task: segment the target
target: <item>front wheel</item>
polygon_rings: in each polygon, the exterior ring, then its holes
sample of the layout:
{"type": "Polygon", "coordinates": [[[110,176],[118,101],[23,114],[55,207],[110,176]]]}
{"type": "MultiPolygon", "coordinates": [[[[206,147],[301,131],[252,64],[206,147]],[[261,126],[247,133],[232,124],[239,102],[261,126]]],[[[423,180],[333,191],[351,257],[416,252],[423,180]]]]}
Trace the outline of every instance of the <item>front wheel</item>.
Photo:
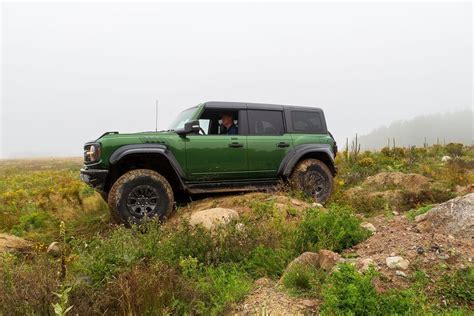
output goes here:
{"type": "Polygon", "coordinates": [[[328,200],[332,192],[333,186],[333,176],[326,164],[319,160],[315,159],[305,159],[299,163],[294,169],[290,177],[290,181],[293,187],[294,188],[302,191],[306,194],[314,198],[316,202],[323,204],[328,200]]]}
{"type": "Polygon", "coordinates": [[[121,176],[113,185],[108,196],[108,203],[112,217],[116,222],[128,225],[142,222],[148,218],[152,218],[156,217],[161,220],[165,220],[172,210],[174,201],[173,191],[168,181],[161,175],[153,170],[145,169],[137,169],[128,172],[121,176]]]}

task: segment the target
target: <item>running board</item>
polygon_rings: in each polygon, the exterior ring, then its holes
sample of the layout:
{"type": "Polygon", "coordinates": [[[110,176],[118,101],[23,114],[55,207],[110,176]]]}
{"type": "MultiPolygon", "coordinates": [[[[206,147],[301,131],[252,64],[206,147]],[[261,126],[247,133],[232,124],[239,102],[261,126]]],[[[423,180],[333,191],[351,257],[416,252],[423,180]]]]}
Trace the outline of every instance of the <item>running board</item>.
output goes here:
{"type": "Polygon", "coordinates": [[[260,181],[243,181],[221,182],[190,183],[186,183],[187,191],[192,194],[208,193],[231,192],[258,191],[275,189],[278,184],[278,180],[262,180],[260,181]]]}

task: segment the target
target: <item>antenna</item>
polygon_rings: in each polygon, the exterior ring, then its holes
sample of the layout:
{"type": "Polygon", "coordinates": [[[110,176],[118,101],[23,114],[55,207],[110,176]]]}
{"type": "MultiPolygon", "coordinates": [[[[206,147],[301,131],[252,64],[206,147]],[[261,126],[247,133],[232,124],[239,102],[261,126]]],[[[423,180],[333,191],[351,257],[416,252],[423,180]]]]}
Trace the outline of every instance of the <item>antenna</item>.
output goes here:
{"type": "Polygon", "coordinates": [[[156,101],[156,109],[155,113],[156,111],[155,120],[155,132],[157,132],[158,116],[158,98],[156,101]]]}

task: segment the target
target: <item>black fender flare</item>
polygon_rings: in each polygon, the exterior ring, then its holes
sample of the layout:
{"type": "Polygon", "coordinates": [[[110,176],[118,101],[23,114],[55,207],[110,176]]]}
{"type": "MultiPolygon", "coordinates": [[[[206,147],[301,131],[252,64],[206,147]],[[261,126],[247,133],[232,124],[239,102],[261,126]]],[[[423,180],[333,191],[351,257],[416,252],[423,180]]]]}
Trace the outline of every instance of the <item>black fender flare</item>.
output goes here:
{"type": "Polygon", "coordinates": [[[327,144],[303,144],[296,146],[289,151],[280,164],[278,171],[278,175],[281,177],[287,178],[290,176],[293,169],[298,162],[304,155],[312,153],[317,153],[324,154],[328,158],[326,164],[328,161],[330,165],[328,166],[335,177],[337,170],[334,160],[334,154],[331,145],[327,144]]]}
{"type": "Polygon", "coordinates": [[[132,154],[158,154],[163,156],[167,159],[179,178],[180,183],[183,189],[186,187],[183,181],[185,174],[183,170],[173,154],[165,145],[161,144],[132,144],[120,147],[113,152],[109,159],[110,165],[114,165],[118,163],[123,158],[132,154]]]}

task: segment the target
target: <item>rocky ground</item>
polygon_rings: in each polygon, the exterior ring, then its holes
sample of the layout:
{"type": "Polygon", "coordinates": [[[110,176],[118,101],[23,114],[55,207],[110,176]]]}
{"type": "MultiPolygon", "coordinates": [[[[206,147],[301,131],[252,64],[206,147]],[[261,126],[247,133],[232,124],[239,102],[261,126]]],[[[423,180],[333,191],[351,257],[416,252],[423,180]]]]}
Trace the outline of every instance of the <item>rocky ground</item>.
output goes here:
{"type": "MultiPolygon", "coordinates": [[[[436,269],[444,267],[451,270],[462,268],[474,260],[474,192],[437,205],[426,213],[418,216],[413,220],[409,220],[405,214],[396,213],[387,219],[386,215],[377,216],[362,224],[373,232],[372,236],[363,242],[343,252],[341,256],[330,251],[321,251],[317,254],[306,253],[293,261],[319,267],[325,264],[328,272],[339,262],[352,262],[361,272],[371,265],[389,281],[377,289],[384,292],[387,288],[408,286],[413,272],[420,268],[434,273],[430,277],[436,278],[436,269]]],[[[282,195],[273,195],[265,193],[251,193],[239,198],[240,206],[233,196],[223,196],[216,198],[208,198],[195,202],[171,219],[171,222],[186,216],[192,225],[201,225],[210,229],[239,217],[241,213],[249,211],[246,203],[241,203],[242,199],[272,201],[283,210],[290,205],[299,211],[311,205],[306,202],[282,195]]],[[[308,298],[292,295],[282,286],[281,282],[266,278],[262,278],[255,281],[252,292],[240,303],[229,314],[300,315],[317,313],[320,301],[314,298],[308,298]]],[[[16,251],[25,252],[33,246],[33,242],[8,234],[0,234],[0,252],[16,251]]],[[[54,252],[54,244],[49,247],[54,252]]]]}
{"type": "MultiPolygon", "coordinates": [[[[376,216],[361,224],[373,232],[372,236],[358,245],[344,251],[341,255],[328,251],[322,250],[318,253],[304,253],[293,261],[289,266],[296,262],[326,269],[329,273],[340,262],[351,262],[361,271],[373,266],[389,282],[379,283],[378,291],[384,291],[389,288],[409,286],[413,272],[419,269],[434,273],[427,277],[436,278],[438,269],[443,268],[453,270],[465,267],[466,263],[472,263],[474,259],[474,192],[435,206],[425,214],[419,215],[412,220],[408,219],[405,214],[396,213],[388,218],[384,215],[376,216]]],[[[184,217],[188,219],[191,225],[202,225],[211,230],[238,217],[249,210],[248,204],[241,201],[261,200],[273,201],[282,212],[290,206],[300,212],[312,204],[288,196],[264,193],[251,193],[239,197],[225,196],[200,200],[191,204],[173,217],[170,222],[177,221],[184,217]]],[[[320,303],[318,299],[294,295],[287,291],[279,281],[261,277],[255,282],[252,290],[243,301],[232,309],[229,314],[298,315],[317,314],[320,303]]],[[[26,252],[33,247],[33,242],[8,234],[0,234],[0,252],[7,252],[11,251],[26,252]]],[[[47,251],[56,256],[54,242],[47,251]]]]}
{"type": "MultiPolygon", "coordinates": [[[[438,205],[425,214],[419,216],[413,221],[408,220],[404,214],[397,214],[387,220],[386,216],[377,216],[370,220],[371,227],[374,231],[373,235],[365,241],[344,252],[343,256],[347,258],[340,261],[353,262],[361,272],[371,265],[384,276],[390,283],[379,283],[378,291],[384,291],[390,288],[408,286],[413,272],[418,269],[434,273],[428,278],[438,278],[438,268],[453,270],[465,267],[466,263],[472,263],[474,259],[474,192],[438,205]]],[[[235,309],[233,313],[278,315],[313,314],[317,313],[320,301],[315,299],[307,299],[289,295],[279,283],[266,279],[260,279],[255,282],[254,289],[241,305],[235,309]]],[[[319,265],[313,261],[306,264],[319,265]]],[[[337,263],[332,259],[331,264],[337,263]]]]}

